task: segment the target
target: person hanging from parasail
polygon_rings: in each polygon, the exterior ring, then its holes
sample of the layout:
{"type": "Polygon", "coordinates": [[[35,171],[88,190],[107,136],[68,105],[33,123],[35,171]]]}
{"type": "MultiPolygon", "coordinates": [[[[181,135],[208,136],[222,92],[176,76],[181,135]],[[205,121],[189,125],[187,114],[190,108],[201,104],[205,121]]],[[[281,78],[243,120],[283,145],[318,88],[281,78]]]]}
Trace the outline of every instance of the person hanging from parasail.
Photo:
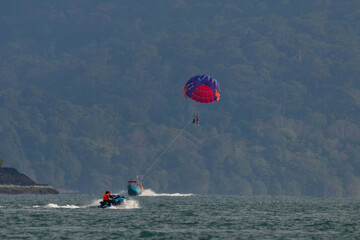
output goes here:
{"type": "MultiPolygon", "coordinates": [[[[190,98],[196,102],[205,103],[215,102],[219,101],[221,92],[220,90],[220,86],[216,79],[213,78],[208,75],[203,74],[201,75],[197,75],[188,80],[184,87],[184,97],[186,98],[190,98]]],[[[193,117],[193,123],[199,124],[199,116],[200,115],[196,114],[193,117]]]]}

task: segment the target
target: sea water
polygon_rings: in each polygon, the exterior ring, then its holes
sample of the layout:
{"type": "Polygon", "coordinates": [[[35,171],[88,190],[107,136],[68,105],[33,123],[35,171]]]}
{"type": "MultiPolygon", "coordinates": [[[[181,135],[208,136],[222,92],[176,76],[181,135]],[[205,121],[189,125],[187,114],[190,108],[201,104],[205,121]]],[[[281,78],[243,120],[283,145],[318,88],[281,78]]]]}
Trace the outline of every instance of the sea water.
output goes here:
{"type": "Polygon", "coordinates": [[[129,199],[125,205],[103,209],[98,207],[101,196],[86,194],[34,195],[0,195],[0,239],[360,239],[360,200],[347,198],[261,197],[180,194],[158,194],[147,189],[143,195],[129,199]]]}

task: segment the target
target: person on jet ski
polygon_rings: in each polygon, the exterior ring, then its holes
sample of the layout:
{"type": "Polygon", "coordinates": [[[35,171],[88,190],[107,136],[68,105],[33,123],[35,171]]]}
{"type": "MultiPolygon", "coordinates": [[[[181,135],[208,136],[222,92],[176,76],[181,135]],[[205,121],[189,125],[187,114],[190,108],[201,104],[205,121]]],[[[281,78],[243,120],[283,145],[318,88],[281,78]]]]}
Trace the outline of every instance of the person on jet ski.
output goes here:
{"type": "Polygon", "coordinates": [[[103,197],[103,201],[106,203],[109,203],[110,204],[114,202],[114,200],[115,196],[113,195],[111,195],[111,191],[109,190],[107,191],[106,191],[103,197]]]}

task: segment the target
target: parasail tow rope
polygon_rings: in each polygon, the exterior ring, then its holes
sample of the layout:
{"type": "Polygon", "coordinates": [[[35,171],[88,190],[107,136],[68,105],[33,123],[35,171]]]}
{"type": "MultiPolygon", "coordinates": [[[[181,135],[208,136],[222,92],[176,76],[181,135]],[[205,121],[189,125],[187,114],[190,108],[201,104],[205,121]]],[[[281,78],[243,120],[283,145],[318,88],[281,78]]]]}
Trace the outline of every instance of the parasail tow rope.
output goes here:
{"type": "MultiPolygon", "coordinates": [[[[191,118],[180,131],[168,145],[159,156],[150,167],[145,173],[145,174],[141,176],[141,180],[144,179],[144,178],[153,167],[159,162],[161,158],[172,145],[180,136],[184,131],[190,123],[192,123],[193,120],[191,118]]],[[[210,106],[208,105],[206,105],[200,112],[199,110],[199,114],[204,111],[210,106]]]]}
{"type": "Polygon", "coordinates": [[[142,175],[141,180],[145,177],[152,168],[159,162],[161,158],[165,153],[172,145],[180,136],[186,128],[192,121],[192,118],[180,131],[176,137],[168,144],[167,148],[164,149],[166,150],[164,150],[145,173],[146,174],[142,175]]]}

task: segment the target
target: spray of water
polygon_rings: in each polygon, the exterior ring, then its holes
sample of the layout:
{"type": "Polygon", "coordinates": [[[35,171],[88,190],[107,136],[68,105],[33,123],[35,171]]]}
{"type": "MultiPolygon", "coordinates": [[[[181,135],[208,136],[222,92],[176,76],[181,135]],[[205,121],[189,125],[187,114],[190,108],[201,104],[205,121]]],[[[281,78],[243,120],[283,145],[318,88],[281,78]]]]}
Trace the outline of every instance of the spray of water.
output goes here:
{"type": "MultiPolygon", "coordinates": [[[[77,209],[94,207],[98,207],[100,204],[101,199],[95,199],[97,200],[93,200],[90,204],[80,206],[74,205],[60,205],[53,203],[49,203],[44,206],[36,205],[33,206],[33,208],[39,208],[58,209],[77,209]]],[[[128,199],[130,200],[126,200],[125,204],[121,204],[123,205],[109,207],[108,209],[136,209],[141,208],[139,202],[133,199],[128,199]]]]}
{"type": "Polygon", "coordinates": [[[162,196],[179,197],[185,197],[192,196],[195,194],[190,193],[186,194],[178,193],[171,193],[173,194],[167,193],[157,193],[150,189],[145,189],[142,194],[142,195],[139,196],[148,196],[155,197],[162,196]]]}
{"type": "Polygon", "coordinates": [[[57,208],[72,209],[76,209],[81,208],[80,206],[72,205],[63,205],[63,206],[56,204],[50,203],[46,205],[45,208],[57,208]]]}
{"type": "Polygon", "coordinates": [[[129,199],[131,200],[127,200],[125,204],[122,204],[118,206],[112,206],[108,208],[105,209],[111,209],[115,210],[120,209],[137,209],[141,208],[139,203],[137,203],[139,202],[133,199],[129,199]]]}
{"type": "Polygon", "coordinates": [[[95,207],[99,206],[101,201],[103,200],[101,199],[96,199],[98,200],[94,200],[89,204],[84,206],[85,208],[90,207],[95,207]]]}

